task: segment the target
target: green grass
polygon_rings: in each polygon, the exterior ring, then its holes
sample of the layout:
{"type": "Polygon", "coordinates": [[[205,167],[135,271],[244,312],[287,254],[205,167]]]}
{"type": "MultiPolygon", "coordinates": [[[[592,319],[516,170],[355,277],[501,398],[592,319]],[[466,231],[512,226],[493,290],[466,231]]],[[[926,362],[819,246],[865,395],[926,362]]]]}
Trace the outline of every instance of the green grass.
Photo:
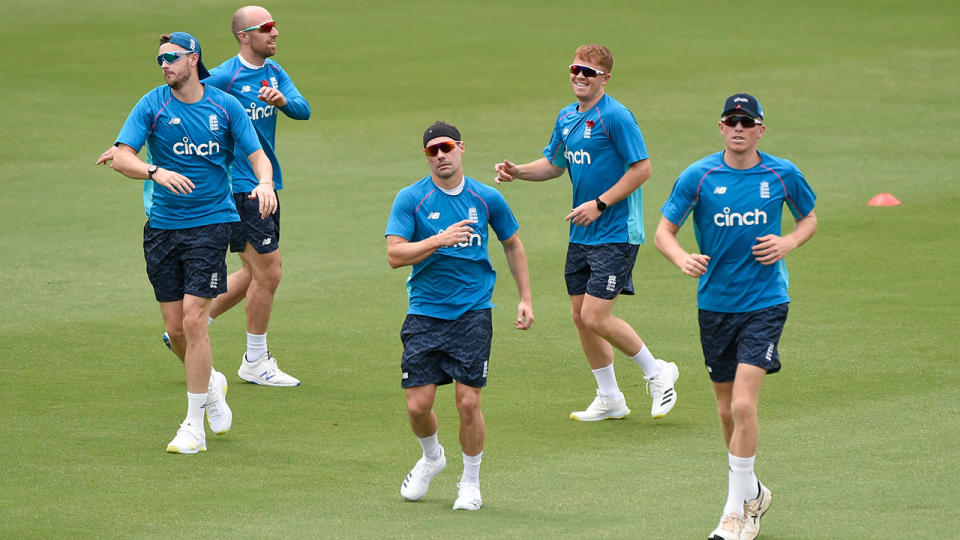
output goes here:
{"type": "MultiPolygon", "coordinates": [[[[270,331],[270,346],[285,368],[305,382],[298,389],[270,389],[241,384],[234,373],[244,348],[243,313],[230,311],[211,327],[216,366],[228,375],[235,426],[226,437],[208,437],[209,452],[196,457],[163,453],[185,409],[182,367],[160,343],[161,319],[143,268],[139,183],[93,165],[139,97],[161,81],[153,61],[157,34],[183,28],[200,38],[209,68],[236,52],[226,29],[235,4],[216,0],[156,4],[97,0],[80,4],[43,0],[4,9],[13,23],[3,32],[7,125],[0,133],[3,275],[0,281],[0,345],[6,378],[0,399],[0,538],[164,537],[197,534],[230,537],[312,537],[701,538],[714,526],[726,493],[725,453],[698,344],[694,283],[647,245],[641,250],[635,273],[639,295],[621,300],[615,312],[636,326],[653,351],[680,364],[679,406],[660,422],[649,420],[640,370],[619,356],[618,376],[635,412],[626,421],[584,424],[567,421],[569,411],[587,404],[595,388],[573,331],[561,273],[571,187],[566,179],[501,186],[519,220],[533,278],[536,325],[528,334],[511,331],[515,291],[499,247],[491,250],[501,275],[491,375],[483,398],[488,434],[482,473],[484,508],[478,513],[451,513],[460,468],[452,390],[439,391],[440,438],[452,459],[423,502],[404,503],[397,487],[420,452],[407,424],[398,375],[406,270],[389,270],[382,234],[395,191],[428,173],[419,148],[421,130],[438,118],[459,125],[467,143],[466,174],[490,182],[496,160],[538,158],[558,109],[572,100],[564,71],[577,44],[599,40],[617,56],[610,93],[632,108],[645,134],[655,170],[644,191],[649,236],[674,179],[687,164],[722,147],[714,126],[724,97],[739,90],[757,94],[770,124],[761,149],[797,162],[818,194],[819,234],[789,258],[793,304],[782,344],[784,371],[767,380],[761,403],[761,442],[756,471],[776,493],[762,539],[956,537],[960,410],[958,356],[958,186],[960,10],[954,2],[568,2],[281,2],[270,6],[282,32],[278,57],[314,108],[310,122],[280,121],[279,152],[288,180],[282,195],[284,274],[270,331]],[[904,202],[899,208],[871,208],[865,202],[878,192],[891,192],[904,202]]],[[[680,239],[693,248],[689,225],[680,239]]]]}

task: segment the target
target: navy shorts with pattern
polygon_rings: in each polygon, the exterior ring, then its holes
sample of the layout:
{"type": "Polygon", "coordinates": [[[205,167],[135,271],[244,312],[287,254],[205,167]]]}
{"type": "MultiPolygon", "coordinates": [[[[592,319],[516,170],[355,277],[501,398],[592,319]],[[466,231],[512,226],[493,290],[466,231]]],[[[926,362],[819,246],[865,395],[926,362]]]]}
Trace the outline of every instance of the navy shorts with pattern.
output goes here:
{"type": "Polygon", "coordinates": [[[778,344],[787,318],[789,303],[779,305],[743,313],[728,313],[699,310],[700,338],[705,361],[711,380],[716,383],[730,382],[734,380],[738,364],[743,363],[760,367],[770,374],[778,372],[781,367],[778,344]]]}
{"type": "Polygon", "coordinates": [[[146,222],[143,235],[143,246],[147,272],[158,302],[169,302],[182,300],[185,294],[206,298],[213,298],[227,291],[226,255],[232,223],[206,225],[184,229],[154,229],[146,222]]]}
{"type": "Polygon", "coordinates": [[[240,221],[233,224],[232,232],[230,240],[230,252],[243,252],[248,242],[258,253],[263,254],[275,251],[279,248],[280,230],[280,213],[279,194],[275,191],[277,198],[277,211],[265,219],[261,217],[259,206],[259,198],[249,199],[250,192],[234,193],[234,201],[240,216],[240,221]]]}
{"type": "Polygon", "coordinates": [[[625,243],[615,243],[592,245],[569,243],[565,266],[565,277],[568,294],[572,296],[587,294],[599,298],[610,300],[621,294],[634,295],[632,273],[640,245],[625,243]]]}
{"type": "Polygon", "coordinates": [[[469,311],[455,320],[449,320],[420,315],[408,314],[402,326],[401,338],[404,348],[401,361],[401,388],[408,388],[432,384],[441,385],[448,384],[455,380],[470,387],[481,388],[486,385],[488,364],[492,339],[492,325],[491,308],[469,311]]]}

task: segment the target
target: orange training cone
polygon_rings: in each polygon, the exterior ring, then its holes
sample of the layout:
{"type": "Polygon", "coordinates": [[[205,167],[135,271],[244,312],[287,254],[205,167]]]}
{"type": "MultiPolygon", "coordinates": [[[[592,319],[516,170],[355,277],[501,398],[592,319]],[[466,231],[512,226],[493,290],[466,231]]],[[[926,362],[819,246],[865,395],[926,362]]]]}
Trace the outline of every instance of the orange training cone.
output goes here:
{"type": "Polygon", "coordinates": [[[901,204],[901,203],[896,197],[889,193],[880,193],[869,200],[867,204],[871,206],[897,206],[901,204]]]}

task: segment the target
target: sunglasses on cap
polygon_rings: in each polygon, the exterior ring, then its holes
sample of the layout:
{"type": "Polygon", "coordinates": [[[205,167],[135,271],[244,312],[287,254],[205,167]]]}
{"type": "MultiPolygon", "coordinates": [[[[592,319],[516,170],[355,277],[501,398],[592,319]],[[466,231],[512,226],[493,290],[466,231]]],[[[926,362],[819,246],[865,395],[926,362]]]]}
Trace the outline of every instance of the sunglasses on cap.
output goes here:
{"type": "Polygon", "coordinates": [[[158,66],[162,66],[165,61],[168,64],[172,64],[178,61],[182,56],[190,54],[195,54],[190,51],[173,51],[159,54],[156,58],[158,66]]]}
{"type": "Polygon", "coordinates": [[[457,142],[453,141],[445,141],[436,144],[425,147],[423,151],[427,156],[432,157],[437,157],[439,150],[447,154],[453,151],[457,147],[457,142]]]}
{"type": "Polygon", "coordinates": [[[570,73],[575,75],[582,74],[586,77],[591,78],[595,77],[599,75],[605,75],[606,73],[602,71],[586,66],[575,64],[569,65],[570,73]]]}
{"type": "Polygon", "coordinates": [[[264,33],[268,33],[272,31],[277,25],[274,19],[266,22],[243,29],[238,32],[250,32],[255,30],[264,33]]]}
{"type": "Polygon", "coordinates": [[[756,119],[746,116],[736,115],[734,116],[727,116],[722,118],[722,123],[729,127],[735,127],[739,123],[746,129],[752,128],[758,125],[762,125],[763,123],[761,119],[756,119]]]}

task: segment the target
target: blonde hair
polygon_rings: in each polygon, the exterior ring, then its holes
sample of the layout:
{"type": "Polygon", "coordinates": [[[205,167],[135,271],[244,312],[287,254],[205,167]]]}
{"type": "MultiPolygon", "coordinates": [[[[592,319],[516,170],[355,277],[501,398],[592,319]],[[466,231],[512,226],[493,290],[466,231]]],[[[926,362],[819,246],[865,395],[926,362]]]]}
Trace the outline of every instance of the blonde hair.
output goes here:
{"type": "Polygon", "coordinates": [[[583,59],[592,61],[600,66],[608,73],[612,72],[612,69],[614,61],[613,56],[610,50],[604,46],[597,44],[585,44],[577,48],[573,58],[579,57],[583,59]]]}

